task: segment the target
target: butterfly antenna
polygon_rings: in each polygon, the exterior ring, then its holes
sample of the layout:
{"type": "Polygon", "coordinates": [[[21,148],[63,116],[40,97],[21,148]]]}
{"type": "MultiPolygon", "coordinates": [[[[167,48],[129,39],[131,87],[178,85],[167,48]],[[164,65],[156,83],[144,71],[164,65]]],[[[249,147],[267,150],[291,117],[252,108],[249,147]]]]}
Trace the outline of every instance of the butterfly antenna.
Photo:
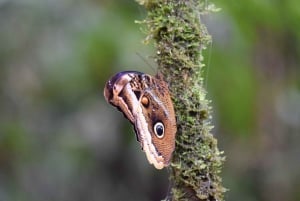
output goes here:
{"type": "Polygon", "coordinates": [[[144,63],[145,63],[155,72],[156,71],[150,63],[139,53],[135,53],[140,57],[140,59],[144,61],[144,63]]]}

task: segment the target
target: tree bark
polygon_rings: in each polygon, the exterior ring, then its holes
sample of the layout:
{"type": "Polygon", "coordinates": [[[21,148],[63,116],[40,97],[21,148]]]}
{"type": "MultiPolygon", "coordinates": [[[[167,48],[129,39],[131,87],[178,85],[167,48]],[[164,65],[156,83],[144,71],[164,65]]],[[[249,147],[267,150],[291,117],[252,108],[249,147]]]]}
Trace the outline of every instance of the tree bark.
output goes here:
{"type": "Polygon", "coordinates": [[[178,129],[176,139],[176,147],[170,167],[170,176],[171,188],[165,200],[172,201],[219,201],[223,200],[223,195],[226,190],[222,185],[221,177],[219,176],[224,159],[223,153],[217,148],[217,141],[211,133],[211,108],[209,104],[210,101],[206,99],[206,92],[203,85],[203,62],[202,52],[212,40],[201,20],[200,15],[217,10],[216,8],[205,0],[139,0],[137,1],[147,9],[147,16],[145,20],[141,22],[144,26],[147,36],[145,40],[146,43],[153,41],[157,50],[156,55],[156,59],[158,66],[158,71],[162,74],[164,79],[169,85],[176,113],[178,129]]]}

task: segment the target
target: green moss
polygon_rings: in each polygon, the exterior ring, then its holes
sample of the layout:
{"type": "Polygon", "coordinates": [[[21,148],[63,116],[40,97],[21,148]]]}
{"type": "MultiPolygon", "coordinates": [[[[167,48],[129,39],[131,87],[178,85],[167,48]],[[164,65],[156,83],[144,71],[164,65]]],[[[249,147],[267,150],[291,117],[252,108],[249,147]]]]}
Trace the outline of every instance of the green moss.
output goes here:
{"type": "Polygon", "coordinates": [[[212,3],[208,5],[206,0],[201,1],[191,0],[139,0],[140,4],[144,5],[147,10],[147,18],[141,22],[144,26],[144,30],[147,35],[145,42],[147,44],[153,40],[157,51],[156,58],[159,72],[163,74],[165,81],[169,84],[173,99],[177,117],[178,130],[176,141],[176,148],[170,168],[171,172],[170,177],[172,187],[166,200],[182,201],[187,200],[223,200],[223,194],[226,190],[222,185],[219,174],[224,160],[223,153],[218,150],[217,141],[210,132],[212,127],[211,123],[209,102],[206,98],[206,92],[203,86],[202,72],[204,65],[201,63],[203,59],[202,52],[211,41],[211,37],[207,32],[206,27],[200,22],[200,15],[210,11],[216,10],[212,3]]]}

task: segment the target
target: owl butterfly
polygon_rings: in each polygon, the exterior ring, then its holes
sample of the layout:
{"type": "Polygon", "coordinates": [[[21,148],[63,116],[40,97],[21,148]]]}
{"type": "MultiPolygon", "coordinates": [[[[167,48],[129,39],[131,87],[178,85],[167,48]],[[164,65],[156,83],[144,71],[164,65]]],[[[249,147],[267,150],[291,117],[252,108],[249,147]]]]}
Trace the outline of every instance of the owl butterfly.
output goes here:
{"type": "Polygon", "coordinates": [[[115,74],[106,84],[104,90],[104,94],[106,101],[114,106],[123,113],[126,118],[131,122],[134,127],[137,139],[140,143],[143,150],[146,154],[149,163],[154,165],[158,170],[169,165],[175,147],[176,121],[173,105],[170,97],[168,87],[166,82],[164,82],[161,76],[152,77],[152,76],[139,72],[133,71],[125,71],[115,74]]]}

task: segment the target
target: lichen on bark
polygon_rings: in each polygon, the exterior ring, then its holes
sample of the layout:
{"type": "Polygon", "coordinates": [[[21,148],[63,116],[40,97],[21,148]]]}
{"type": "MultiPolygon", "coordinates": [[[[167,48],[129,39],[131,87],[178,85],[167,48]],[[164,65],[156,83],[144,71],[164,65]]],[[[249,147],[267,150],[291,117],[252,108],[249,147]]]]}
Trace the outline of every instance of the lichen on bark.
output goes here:
{"type": "Polygon", "coordinates": [[[217,141],[212,134],[211,113],[210,101],[206,99],[206,91],[203,85],[203,70],[204,66],[202,52],[212,40],[205,26],[201,21],[201,15],[210,12],[217,11],[213,4],[209,4],[207,0],[136,0],[147,9],[147,18],[139,23],[141,23],[147,36],[144,42],[148,43],[154,41],[157,52],[155,57],[158,65],[158,71],[163,75],[164,79],[169,85],[176,113],[178,130],[176,138],[176,147],[170,167],[170,176],[171,188],[165,200],[179,201],[222,200],[225,189],[222,184],[221,176],[219,176],[224,159],[223,153],[217,148],[217,141]]]}

